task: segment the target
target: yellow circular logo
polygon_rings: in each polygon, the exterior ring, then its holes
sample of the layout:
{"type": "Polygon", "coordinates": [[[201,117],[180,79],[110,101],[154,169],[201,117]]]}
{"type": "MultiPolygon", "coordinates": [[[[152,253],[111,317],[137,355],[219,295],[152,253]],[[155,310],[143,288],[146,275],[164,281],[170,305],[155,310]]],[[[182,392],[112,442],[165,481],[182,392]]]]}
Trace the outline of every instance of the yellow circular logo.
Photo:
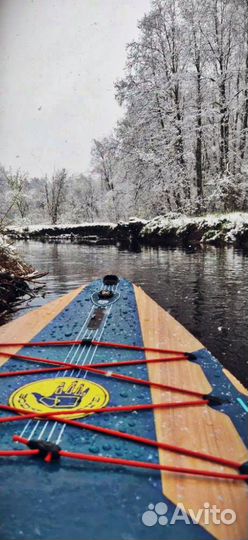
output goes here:
{"type": "Polygon", "coordinates": [[[110,396],[106,389],[99,385],[86,379],[63,377],[64,378],[44,379],[23,386],[10,395],[9,404],[14,407],[24,409],[29,412],[46,413],[71,412],[72,414],[67,414],[64,418],[77,418],[87,416],[90,412],[91,409],[99,409],[104,407],[109,402],[110,396]],[[79,409],[90,409],[89,413],[75,414],[79,409]]]}

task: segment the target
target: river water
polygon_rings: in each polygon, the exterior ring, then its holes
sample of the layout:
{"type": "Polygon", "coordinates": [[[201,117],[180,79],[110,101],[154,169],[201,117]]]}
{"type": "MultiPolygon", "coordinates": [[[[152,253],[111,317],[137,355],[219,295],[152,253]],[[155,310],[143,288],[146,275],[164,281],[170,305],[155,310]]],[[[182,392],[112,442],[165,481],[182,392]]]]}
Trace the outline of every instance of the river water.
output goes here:
{"type": "Polygon", "coordinates": [[[223,249],[212,247],[183,250],[178,248],[166,249],[143,248],[138,252],[121,250],[114,246],[85,246],[81,245],[45,243],[29,241],[16,243],[17,250],[24,259],[39,271],[49,273],[44,280],[46,282],[45,295],[32,300],[25,308],[18,312],[18,316],[33,308],[41,305],[79,286],[108,273],[114,273],[126,278],[143,287],[148,294],[175,317],[191,332],[237,377],[248,387],[248,253],[236,251],[232,248],[223,249]]]}

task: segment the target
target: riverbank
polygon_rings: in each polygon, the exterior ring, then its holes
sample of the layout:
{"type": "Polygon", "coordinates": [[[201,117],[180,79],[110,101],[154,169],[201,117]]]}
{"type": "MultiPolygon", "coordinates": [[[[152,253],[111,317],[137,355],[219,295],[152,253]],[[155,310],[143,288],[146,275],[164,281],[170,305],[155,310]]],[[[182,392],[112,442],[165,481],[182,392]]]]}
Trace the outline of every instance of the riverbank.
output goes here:
{"type": "Polygon", "coordinates": [[[12,227],[7,229],[6,233],[11,239],[24,240],[32,239],[47,242],[69,242],[88,245],[125,245],[140,244],[154,246],[185,246],[207,244],[218,246],[232,245],[242,248],[248,248],[248,213],[236,213],[209,215],[198,217],[190,217],[173,214],[165,216],[158,216],[150,220],[141,220],[137,218],[130,218],[129,222],[109,223],[94,223],[47,225],[36,225],[27,227],[12,227]]]}
{"type": "Polygon", "coordinates": [[[6,240],[4,236],[0,235],[0,324],[7,321],[9,315],[13,314],[24,301],[33,298],[36,292],[40,287],[33,286],[37,277],[42,276],[34,271],[33,267],[25,263],[17,254],[14,248],[6,240]]]}

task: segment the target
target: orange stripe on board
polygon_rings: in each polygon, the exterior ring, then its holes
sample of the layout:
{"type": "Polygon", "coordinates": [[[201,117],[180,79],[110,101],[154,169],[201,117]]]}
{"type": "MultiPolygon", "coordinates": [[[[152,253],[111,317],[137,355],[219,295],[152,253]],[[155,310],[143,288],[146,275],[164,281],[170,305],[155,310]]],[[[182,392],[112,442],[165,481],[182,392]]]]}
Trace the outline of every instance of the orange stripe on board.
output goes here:
{"type": "MultiPolygon", "coordinates": [[[[29,313],[19,318],[4,325],[0,329],[0,352],[1,350],[1,342],[11,342],[16,343],[21,341],[30,341],[45,327],[60,313],[81,293],[85,286],[79,288],[29,313]]],[[[0,365],[2,365],[10,358],[6,354],[6,357],[0,357],[0,365]]],[[[8,348],[10,352],[14,353],[21,349],[19,346],[8,348]]],[[[6,351],[6,347],[2,347],[2,350],[6,351]]]]}

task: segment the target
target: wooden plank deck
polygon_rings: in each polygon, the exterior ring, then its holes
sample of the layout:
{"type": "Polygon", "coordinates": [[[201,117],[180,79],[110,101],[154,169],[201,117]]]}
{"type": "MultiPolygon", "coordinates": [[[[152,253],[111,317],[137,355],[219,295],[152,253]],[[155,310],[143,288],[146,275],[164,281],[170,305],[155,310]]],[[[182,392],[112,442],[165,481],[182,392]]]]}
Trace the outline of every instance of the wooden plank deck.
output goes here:
{"type": "MultiPolygon", "coordinates": [[[[236,460],[242,464],[248,459],[248,452],[231,420],[226,415],[215,410],[207,406],[162,410],[154,410],[157,440],[218,456],[236,460]]],[[[199,523],[214,536],[221,540],[247,540],[248,485],[244,482],[234,482],[181,476],[170,473],[162,472],[163,494],[176,504],[180,502],[187,509],[192,509],[195,513],[207,503],[211,506],[216,505],[219,510],[231,509],[235,511],[238,518],[233,525],[213,524],[211,519],[209,525],[205,525],[202,518],[199,523]]],[[[196,339],[180,324],[139,288],[135,286],[135,291],[143,337],[145,346],[167,348],[192,352],[203,348],[202,344],[196,339]]],[[[148,364],[148,368],[150,380],[187,389],[200,391],[204,394],[211,392],[211,387],[200,366],[187,361],[158,364],[148,364]]],[[[182,467],[189,467],[226,472],[236,472],[232,469],[187,456],[180,455],[160,449],[160,464],[182,467]]],[[[183,395],[152,388],[152,397],[154,402],[188,400],[183,395]]],[[[147,353],[147,358],[153,358],[155,353],[147,353]]]]}
{"type": "MultiPolygon", "coordinates": [[[[62,311],[73,301],[84,288],[85,287],[80,287],[39,308],[0,327],[0,351],[5,351],[9,350],[10,352],[15,353],[21,348],[17,345],[10,348],[5,347],[1,347],[1,343],[8,342],[18,343],[20,340],[24,342],[29,342],[62,311]]],[[[9,359],[8,355],[0,357],[0,366],[4,364],[9,359]]]]}

